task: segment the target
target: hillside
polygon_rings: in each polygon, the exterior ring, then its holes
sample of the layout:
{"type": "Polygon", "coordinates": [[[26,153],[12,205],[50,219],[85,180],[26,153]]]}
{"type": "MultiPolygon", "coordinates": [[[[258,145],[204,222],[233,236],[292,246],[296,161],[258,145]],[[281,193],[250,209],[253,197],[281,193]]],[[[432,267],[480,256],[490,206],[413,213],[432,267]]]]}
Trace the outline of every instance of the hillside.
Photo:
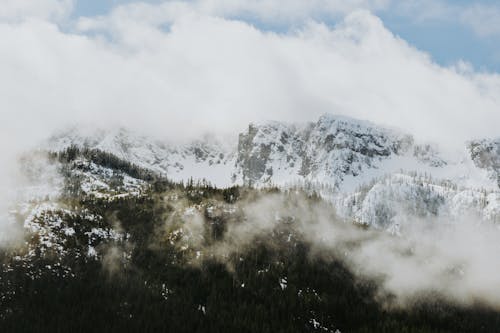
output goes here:
{"type": "Polygon", "coordinates": [[[35,160],[28,159],[33,183],[54,171],[63,177],[41,188],[13,213],[14,224],[26,230],[21,241],[2,251],[0,328],[4,331],[140,331],[211,332],[229,331],[260,332],[403,332],[492,332],[500,322],[500,314],[482,305],[474,304],[465,307],[449,302],[444,294],[408,296],[412,305],[400,307],[396,295],[382,287],[381,279],[357,274],[343,253],[348,249],[354,254],[364,238],[386,233],[343,221],[332,206],[316,195],[300,190],[258,189],[242,186],[218,189],[207,184],[191,182],[183,184],[173,182],[111,154],[96,150],[82,150],[72,147],[57,153],[37,156],[38,168],[34,168],[35,160]],[[323,227],[324,222],[334,231],[357,236],[332,243],[327,237],[319,243],[316,230],[323,227]]]}

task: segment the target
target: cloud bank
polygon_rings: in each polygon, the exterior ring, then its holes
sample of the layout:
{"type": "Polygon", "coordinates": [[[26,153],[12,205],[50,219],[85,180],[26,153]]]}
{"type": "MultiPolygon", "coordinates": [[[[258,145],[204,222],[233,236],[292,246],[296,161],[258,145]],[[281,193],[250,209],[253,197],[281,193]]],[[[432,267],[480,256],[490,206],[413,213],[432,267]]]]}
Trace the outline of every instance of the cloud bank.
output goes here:
{"type": "Polygon", "coordinates": [[[72,32],[63,31],[57,24],[33,18],[17,23],[3,22],[0,27],[2,37],[0,65],[4,74],[1,84],[5,97],[0,101],[3,121],[21,137],[33,132],[46,132],[65,123],[83,121],[99,123],[117,122],[123,125],[134,125],[172,135],[195,135],[201,131],[222,131],[243,127],[250,121],[269,119],[296,121],[310,120],[325,112],[339,113],[400,127],[421,136],[441,141],[452,138],[454,142],[477,136],[491,136],[497,133],[494,122],[500,120],[498,88],[500,84],[499,75],[478,73],[461,63],[453,68],[444,68],[434,64],[428,55],[415,49],[386,29],[378,18],[365,11],[357,11],[349,15],[339,24],[332,27],[312,20],[291,32],[280,34],[263,31],[243,21],[207,15],[183,3],[167,3],[167,5],[131,5],[119,7],[106,17],[80,19],[72,32]]]}

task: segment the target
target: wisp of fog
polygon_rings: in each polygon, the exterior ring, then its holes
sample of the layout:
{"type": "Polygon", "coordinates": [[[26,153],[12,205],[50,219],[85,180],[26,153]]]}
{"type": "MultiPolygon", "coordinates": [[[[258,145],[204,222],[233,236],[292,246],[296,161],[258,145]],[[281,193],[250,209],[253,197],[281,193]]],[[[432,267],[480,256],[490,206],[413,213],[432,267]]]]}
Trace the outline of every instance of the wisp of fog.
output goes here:
{"type": "MultiPolygon", "coordinates": [[[[331,205],[323,201],[311,201],[302,192],[292,193],[265,194],[237,204],[244,213],[245,223],[229,223],[223,239],[203,250],[217,255],[220,261],[226,262],[232,253],[240,253],[253,246],[257,239],[266,239],[281,222],[287,219],[290,228],[289,232],[301,235],[312,247],[311,256],[329,260],[333,258],[342,260],[358,278],[369,278],[380,284],[380,301],[384,303],[390,294],[391,306],[410,306],[420,299],[441,299],[462,305],[484,304],[495,308],[500,308],[500,294],[498,287],[500,280],[499,238],[500,230],[491,223],[481,222],[480,218],[472,214],[453,220],[437,216],[433,218],[420,219],[413,216],[402,217],[403,224],[398,235],[376,228],[363,228],[356,224],[342,220],[331,205]]],[[[198,240],[203,238],[202,218],[199,213],[186,216],[184,225],[197,248],[202,245],[198,240]]]]}

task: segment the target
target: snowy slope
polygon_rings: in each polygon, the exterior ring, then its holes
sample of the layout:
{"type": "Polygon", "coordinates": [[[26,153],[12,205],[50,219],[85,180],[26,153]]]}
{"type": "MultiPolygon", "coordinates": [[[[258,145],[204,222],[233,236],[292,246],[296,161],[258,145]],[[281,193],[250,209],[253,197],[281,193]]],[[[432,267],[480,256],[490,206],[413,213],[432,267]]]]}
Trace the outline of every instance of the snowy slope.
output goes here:
{"type": "Polygon", "coordinates": [[[214,138],[208,137],[186,144],[178,145],[160,141],[123,129],[105,131],[73,128],[69,131],[65,131],[51,137],[43,147],[51,151],[60,151],[72,146],[96,149],[111,153],[124,160],[143,168],[151,170],[176,181],[192,179],[205,179],[218,186],[227,186],[232,183],[231,178],[234,167],[234,148],[221,143],[214,138]]]}
{"type": "Polygon", "coordinates": [[[401,227],[415,219],[436,220],[442,220],[448,223],[458,222],[465,218],[471,218],[477,221],[487,221],[495,223],[500,222],[500,192],[474,188],[467,188],[459,187],[452,182],[434,179],[427,175],[395,173],[373,182],[349,194],[332,196],[332,200],[341,216],[362,223],[390,229],[396,226],[401,227]]]}

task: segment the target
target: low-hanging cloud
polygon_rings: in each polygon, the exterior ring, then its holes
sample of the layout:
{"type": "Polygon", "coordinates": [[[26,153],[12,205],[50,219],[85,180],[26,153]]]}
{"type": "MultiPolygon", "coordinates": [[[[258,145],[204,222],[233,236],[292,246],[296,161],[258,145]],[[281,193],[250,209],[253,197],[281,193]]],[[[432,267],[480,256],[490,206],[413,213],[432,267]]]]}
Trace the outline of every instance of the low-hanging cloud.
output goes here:
{"type": "Polygon", "coordinates": [[[243,21],[210,16],[193,9],[169,12],[170,7],[143,6],[121,6],[106,17],[81,19],[77,27],[86,32],[64,31],[57,25],[48,21],[32,18],[21,22],[0,24],[2,78],[0,82],[4,97],[0,102],[3,127],[14,129],[16,139],[46,134],[67,123],[89,122],[101,125],[112,123],[140,128],[173,137],[198,135],[200,131],[236,131],[245,127],[248,122],[269,119],[292,121],[312,120],[324,112],[340,113],[402,128],[418,135],[434,140],[456,142],[479,136],[492,136],[498,134],[494,123],[500,119],[498,90],[500,79],[498,75],[481,73],[462,65],[446,68],[433,63],[428,55],[414,48],[387,30],[378,18],[364,11],[355,12],[333,27],[313,21],[287,33],[265,32],[243,21]]]}
{"type": "MultiPolygon", "coordinates": [[[[184,216],[182,227],[189,240],[187,248],[193,246],[195,251],[209,257],[213,256],[226,263],[231,271],[231,254],[240,254],[262,241],[275,248],[281,246],[293,246],[297,238],[311,245],[310,257],[327,260],[342,260],[357,278],[367,278],[377,282],[379,288],[378,299],[386,306],[411,307],[417,300],[441,300],[465,306],[486,305],[496,309],[500,308],[500,293],[497,288],[500,281],[500,260],[498,256],[500,231],[494,224],[485,222],[472,212],[452,220],[448,217],[417,218],[412,215],[402,216],[401,234],[397,236],[383,230],[362,228],[355,224],[343,221],[337,216],[333,207],[325,202],[312,200],[300,192],[293,191],[283,194],[262,194],[249,200],[245,199],[236,204],[236,210],[245,217],[228,223],[224,236],[214,243],[199,242],[205,234],[201,226],[199,214],[193,213],[184,216]],[[277,227],[284,235],[284,243],[270,237],[277,227]],[[192,229],[191,225],[199,226],[192,229]]],[[[167,220],[165,225],[170,225],[173,221],[167,220]]]]}

